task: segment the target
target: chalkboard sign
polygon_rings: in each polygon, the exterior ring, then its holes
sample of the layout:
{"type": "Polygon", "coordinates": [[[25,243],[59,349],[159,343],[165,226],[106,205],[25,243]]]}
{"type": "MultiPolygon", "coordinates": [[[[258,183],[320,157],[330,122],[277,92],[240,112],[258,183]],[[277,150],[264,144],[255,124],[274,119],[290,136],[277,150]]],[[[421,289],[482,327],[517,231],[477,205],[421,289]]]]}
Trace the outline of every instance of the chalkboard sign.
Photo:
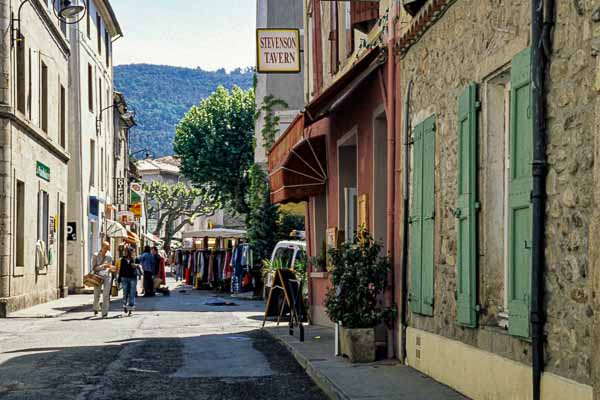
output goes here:
{"type": "Polygon", "coordinates": [[[275,272],[272,286],[268,298],[263,320],[263,328],[268,317],[278,316],[277,323],[279,325],[283,314],[290,313],[290,333],[293,334],[293,328],[295,324],[301,328],[301,338],[303,334],[302,322],[307,322],[307,314],[302,293],[302,283],[293,270],[285,269],[280,269],[275,272]]]}

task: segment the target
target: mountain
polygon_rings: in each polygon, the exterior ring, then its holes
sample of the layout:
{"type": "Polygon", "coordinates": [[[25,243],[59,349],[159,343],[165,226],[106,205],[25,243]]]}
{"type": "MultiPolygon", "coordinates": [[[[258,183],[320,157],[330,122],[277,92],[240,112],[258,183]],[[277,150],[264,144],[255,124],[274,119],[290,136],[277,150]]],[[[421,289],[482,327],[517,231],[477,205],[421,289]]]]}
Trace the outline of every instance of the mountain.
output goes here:
{"type": "Polygon", "coordinates": [[[223,68],[215,71],[159,65],[143,64],[118,65],[114,69],[114,78],[116,90],[124,93],[127,103],[135,108],[137,126],[130,130],[131,152],[148,148],[154,157],[173,155],[172,143],[175,133],[176,126],[191,106],[199,104],[200,100],[209,96],[220,84],[230,90],[235,84],[245,89],[252,87],[254,72],[250,69],[237,69],[227,73],[223,68]]]}

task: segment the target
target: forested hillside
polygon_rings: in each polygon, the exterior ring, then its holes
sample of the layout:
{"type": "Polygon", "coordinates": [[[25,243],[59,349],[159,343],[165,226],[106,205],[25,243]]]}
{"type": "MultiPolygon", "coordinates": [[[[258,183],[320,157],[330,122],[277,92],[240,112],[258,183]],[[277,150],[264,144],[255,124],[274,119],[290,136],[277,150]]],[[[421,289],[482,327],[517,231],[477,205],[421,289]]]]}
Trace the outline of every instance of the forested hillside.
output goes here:
{"type": "Polygon", "coordinates": [[[234,84],[248,90],[253,84],[253,71],[246,69],[237,69],[228,73],[223,69],[215,71],[159,65],[139,64],[116,66],[114,70],[115,89],[124,93],[128,103],[136,109],[136,121],[138,126],[132,129],[131,136],[132,152],[141,149],[148,148],[155,157],[173,154],[172,143],[175,132],[175,127],[191,106],[199,103],[201,99],[208,97],[220,84],[229,90],[234,84]]]}

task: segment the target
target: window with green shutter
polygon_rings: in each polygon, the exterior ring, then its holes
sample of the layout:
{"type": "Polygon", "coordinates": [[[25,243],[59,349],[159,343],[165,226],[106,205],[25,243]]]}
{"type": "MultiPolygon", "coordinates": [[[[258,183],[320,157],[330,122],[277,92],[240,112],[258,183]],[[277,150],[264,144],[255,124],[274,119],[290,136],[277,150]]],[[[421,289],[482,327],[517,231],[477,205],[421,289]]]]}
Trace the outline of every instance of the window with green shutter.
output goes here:
{"type": "Polygon", "coordinates": [[[509,149],[510,155],[508,209],[508,309],[509,319],[509,333],[516,336],[530,337],[530,326],[529,322],[531,282],[531,242],[532,236],[531,225],[532,211],[531,206],[533,143],[533,127],[531,115],[531,81],[530,50],[526,49],[513,58],[511,68],[510,141],[509,149]]]}
{"type": "Polygon", "coordinates": [[[426,315],[433,315],[434,295],[434,235],[435,199],[435,116],[431,116],[414,128],[413,137],[413,184],[412,207],[410,222],[411,226],[411,281],[409,298],[411,310],[416,313],[426,315]]]}
{"type": "Polygon", "coordinates": [[[478,145],[477,122],[477,84],[471,83],[463,92],[459,98],[458,117],[458,205],[454,212],[457,219],[457,309],[457,319],[459,324],[474,328],[477,324],[477,265],[478,261],[477,250],[477,164],[478,160],[477,151],[478,145]]]}

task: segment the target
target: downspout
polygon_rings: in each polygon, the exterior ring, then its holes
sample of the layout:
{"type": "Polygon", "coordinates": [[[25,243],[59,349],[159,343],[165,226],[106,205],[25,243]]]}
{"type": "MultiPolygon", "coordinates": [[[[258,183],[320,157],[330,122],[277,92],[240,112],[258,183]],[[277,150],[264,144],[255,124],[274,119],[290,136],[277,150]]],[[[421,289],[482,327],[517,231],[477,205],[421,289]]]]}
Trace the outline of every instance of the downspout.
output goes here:
{"type": "MultiPolygon", "coordinates": [[[[395,293],[395,279],[393,254],[394,236],[395,178],[395,77],[395,56],[394,52],[396,24],[398,13],[398,3],[396,0],[390,7],[388,38],[387,77],[386,105],[387,117],[387,208],[386,241],[390,262],[392,266],[388,278],[388,282],[389,288],[386,292],[385,299],[386,307],[390,307],[394,306],[395,293]]],[[[388,329],[388,336],[387,340],[388,346],[388,358],[394,358],[396,354],[397,345],[395,336],[396,328],[388,329]]]]}
{"type": "Polygon", "coordinates": [[[532,380],[533,400],[539,400],[541,395],[541,378],[544,366],[544,285],[545,249],[545,184],[547,167],[546,146],[547,139],[546,124],[546,96],[544,84],[551,52],[550,46],[554,15],[554,0],[532,0],[532,49],[531,53],[532,77],[533,158],[532,170],[533,180],[532,203],[532,270],[531,291],[532,295],[530,316],[532,333],[532,380]]]}
{"type": "MultiPolygon", "coordinates": [[[[0,141],[2,145],[0,151],[0,159],[10,161],[1,163],[0,172],[0,192],[4,193],[0,198],[0,227],[3,223],[7,224],[0,234],[0,248],[4,248],[5,255],[0,255],[0,298],[7,298],[10,294],[10,278],[11,230],[11,226],[9,225],[11,208],[11,195],[12,147],[12,127],[8,119],[1,119],[0,124],[0,141]]],[[[0,106],[9,108],[10,112],[14,112],[11,105],[12,85],[12,71],[11,62],[12,52],[11,48],[12,34],[9,34],[11,30],[11,15],[9,2],[0,2],[0,30],[5,33],[0,40],[0,106]]],[[[0,303],[0,317],[3,317],[3,308],[0,303]]]]}
{"type": "Polygon", "coordinates": [[[404,107],[404,128],[403,137],[404,152],[403,175],[403,220],[402,224],[403,236],[402,260],[401,269],[401,327],[402,331],[401,356],[401,361],[405,364],[407,356],[407,344],[406,337],[408,314],[407,299],[408,301],[408,285],[407,281],[408,273],[409,232],[409,177],[410,173],[409,169],[410,157],[410,103],[413,81],[409,80],[404,107]]]}

